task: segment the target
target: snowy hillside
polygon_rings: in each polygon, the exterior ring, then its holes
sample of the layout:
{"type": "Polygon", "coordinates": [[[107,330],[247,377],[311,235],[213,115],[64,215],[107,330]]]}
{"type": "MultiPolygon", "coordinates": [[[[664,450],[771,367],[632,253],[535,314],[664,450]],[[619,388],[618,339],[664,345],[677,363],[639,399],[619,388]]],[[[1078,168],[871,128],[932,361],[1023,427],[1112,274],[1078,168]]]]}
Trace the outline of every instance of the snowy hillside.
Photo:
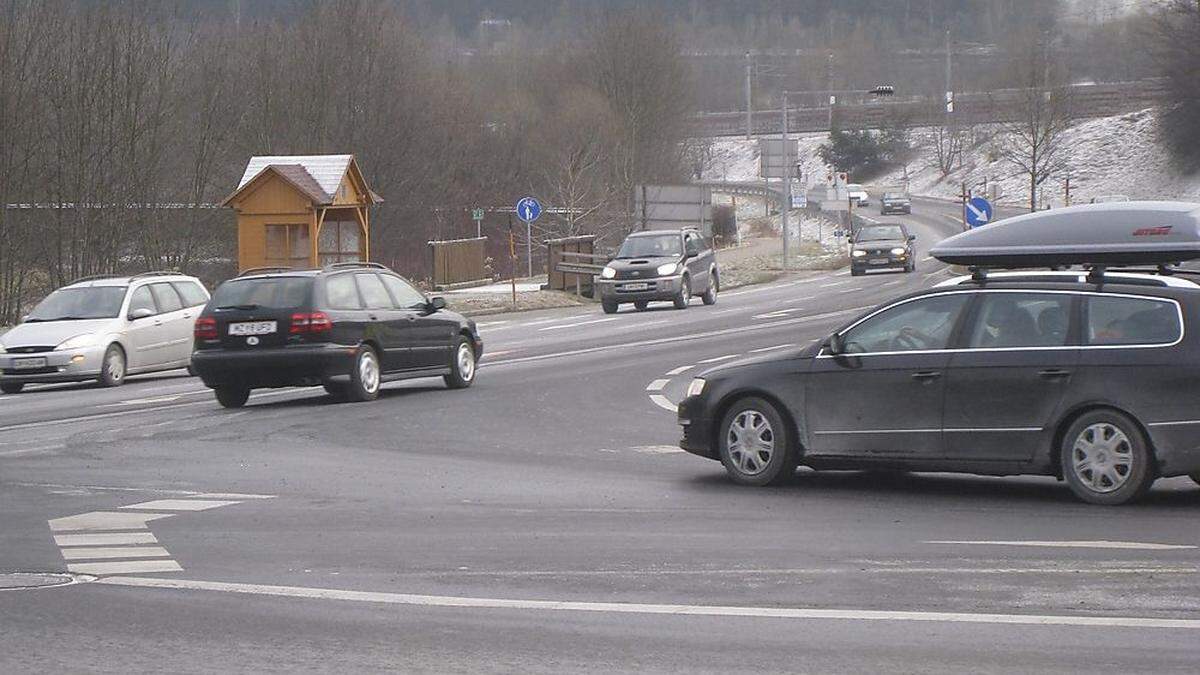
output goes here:
{"type": "MultiPolygon", "coordinates": [[[[1095,195],[1124,194],[1136,199],[1164,198],[1200,201],[1200,175],[1180,176],[1173,171],[1166,153],[1156,142],[1157,121],[1153,109],[1084,121],[1067,132],[1063,147],[1069,157],[1072,204],[1085,203],[1095,195]]],[[[964,166],[943,178],[936,167],[930,150],[922,145],[928,133],[918,129],[913,132],[918,151],[907,166],[908,183],[913,194],[957,198],[964,180],[969,186],[999,182],[1003,190],[1002,202],[1016,205],[1028,203],[1028,179],[1018,174],[1014,167],[994,157],[988,140],[964,151],[964,166]]],[[[758,181],[758,154],[756,141],[723,138],[714,140],[711,160],[705,174],[705,180],[758,181]]],[[[806,176],[823,181],[827,170],[816,155],[816,149],[826,138],[826,134],[799,134],[800,160],[804,165],[806,176]]],[[[1064,174],[1050,178],[1043,186],[1042,199],[1058,207],[1064,203],[1064,174]]],[[[868,182],[877,185],[903,185],[906,171],[902,168],[868,182]]]]}

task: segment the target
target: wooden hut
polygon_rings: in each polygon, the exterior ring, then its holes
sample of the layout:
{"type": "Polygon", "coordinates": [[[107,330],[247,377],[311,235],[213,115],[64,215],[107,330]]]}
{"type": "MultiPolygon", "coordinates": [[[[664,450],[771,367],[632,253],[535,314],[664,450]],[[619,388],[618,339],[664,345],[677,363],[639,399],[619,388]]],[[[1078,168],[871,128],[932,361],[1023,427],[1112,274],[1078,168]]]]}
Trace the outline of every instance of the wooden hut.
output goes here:
{"type": "Polygon", "coordinates": [[[236,189],[222,204],[235,209],[238,234],[239,270],[266,267],[314,268],[338,262],[370,260],[370,207],[383,200],[368,187],[353,155],[342,155],[256,156],[251,158],[236,189]]]}

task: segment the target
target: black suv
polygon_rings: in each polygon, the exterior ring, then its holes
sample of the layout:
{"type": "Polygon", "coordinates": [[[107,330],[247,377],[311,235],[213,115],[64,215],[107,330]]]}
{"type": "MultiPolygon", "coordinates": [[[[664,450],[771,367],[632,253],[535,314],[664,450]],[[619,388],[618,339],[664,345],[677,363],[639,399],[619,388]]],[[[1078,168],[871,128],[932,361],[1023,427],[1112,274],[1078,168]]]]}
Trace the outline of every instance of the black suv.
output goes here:
{"type": "Polygon", "coordinates": [[[878,224],[860,226],[851,238],[851,276],[860,276],[872,269],[900,269],[906,272],[914,272],[916,264],[914,244],[916,237],[908,232],[903,224],[878,224]]]}
{"type": "Polygon", "coordinates": [[[685,309],[694,295],[700,295],[705,305],[715,304],[719,287],[719,273],[715,253],[699,231],[692,229],[647,231],[630,234],[623,243],[614,259],[603,270],[598,285],[603,308],[606,313],[615,313],[621,303],[633,303],[638,310],[644,310],[650,301],[671,301],[677,309],[685,309]]]}
{"type": "Polygon", "coordinates": [[[472,384],[483,345],[474,322],[446,309],[442,297],[428,298],[403,278],[377,263],[339,263],[320,270],[293,271],[280,268],[252,270],[219,286],[195,323],[192,367],[224,407],[243,407],[252,388],[321,385],[336,398],[360,401],[376,399],[383,381],[441,375],[450,388],[465,388],[472,384]]]}
{"type": "Polygon", "coordinates": [[[1063,271],[1002,273],[960,278],[880,306],[845,326],[819,344],[719,367],[702,373],[678,408],[684,450],[722,462],[735,482],[759,486],[787,479],[798,464],[820,469],[887,469],[966,472],[991,475],[1038,474],[1059,476],[1083,501],[1117,505],[1140,497],[1157,477],[1188,475],[1200,481],[1200,285],[1178,277],[1125,273],[1093,274],[1063,271]]]}

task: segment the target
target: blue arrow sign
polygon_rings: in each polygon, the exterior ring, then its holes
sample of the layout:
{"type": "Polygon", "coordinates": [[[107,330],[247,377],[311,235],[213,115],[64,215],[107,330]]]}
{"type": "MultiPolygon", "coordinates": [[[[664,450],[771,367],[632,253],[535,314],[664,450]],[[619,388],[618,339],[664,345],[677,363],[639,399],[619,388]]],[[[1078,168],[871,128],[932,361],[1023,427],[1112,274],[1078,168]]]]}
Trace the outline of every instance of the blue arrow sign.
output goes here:
{"type": "Polygon", "coordinates": [[[524,197],[517,202],[516,207],[516,211],[519,218],[525,222],[529,223],[538,219],[542,211],[542,206],[536,198],[532,197],[524,197]]]}
{"type": "Polygon", "coordinates": [[[965,210],[966,220],[967,224],[972,228],[986,225],[992,221],[993,213],[993,208],[990,202],[986,199],[982,197],[973,197],[967,202],[965,210]]]}

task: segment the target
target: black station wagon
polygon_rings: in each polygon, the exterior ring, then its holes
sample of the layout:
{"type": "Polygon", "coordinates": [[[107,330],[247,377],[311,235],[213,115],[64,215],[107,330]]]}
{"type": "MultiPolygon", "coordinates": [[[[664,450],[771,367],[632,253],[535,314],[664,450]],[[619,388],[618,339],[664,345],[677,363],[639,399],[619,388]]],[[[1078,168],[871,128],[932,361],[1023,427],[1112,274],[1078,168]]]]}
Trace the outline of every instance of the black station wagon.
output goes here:
{"type": "Polygon", "coordinates": [[[320,270],[291,271],[286,269],[252,270],[221,285],[195,323],[192,367],[224,407],[242,407],[253,388],[321,385],[335,398],[362,401],[376,399],[383,381],[440,375],[449,388],[465,388],[473,382],[483,345],[474,322],[446,309],[442,297],[428,298],[405,279],[376,263],[339,263],[320,270]]]}
{"type": "MultiPolygon", "coordinates": [[[[718,367],[702,373],[678,408],[684,450],[722,462],[736,483],[764,485],[787,479],[799,464],[822,470],[874,468],[965,472],[989,475],[1036,474],[1059,476],[1083,501],[1117,505],[1140,497],[1158,477],[1188,475],[1200,483],[1200,286],[1180,271],[1170,274],[1111,271],[1094,264],[1089,271],[986,272],[982,270],[885,304],[842,327],[817,345],[718,367]]],[[[1090,218],[1090,237],[1120,232],[1130,246],[1112,245],[1129,260],[1195,258],[1200,252],[1183,250],[1200,239],[1200,204],[1154,210],[1143,205],[1144,214],[1133,208],[1116,209],[1116,218],[1090,218]],[[1161,238],[1179,228],[1192,243],[1161,238]]],[[[1040,265],[1052,244],[1027,241],[1023,227],[1064,226],[1069,231],[1083,220],[1035,215],[1018,218],[1007,234],[1038,254],[1040,265]]],[[[943,242],[952,262],[960,260],[968,240],[954,241],[943,242]]],[[[1110,213],[1114,210],[1079,206],[1084,217],[1110,213]]],[[[1000,260],[1000,246],[981,254],[983,260],[1000,260]]],[[[1071,265],[1080,259],[1064,250],[1057,259],[1071,265]]],[[[1094,258],[1099,243],[1089,245],[1086,255],[1094,258]]]]}

